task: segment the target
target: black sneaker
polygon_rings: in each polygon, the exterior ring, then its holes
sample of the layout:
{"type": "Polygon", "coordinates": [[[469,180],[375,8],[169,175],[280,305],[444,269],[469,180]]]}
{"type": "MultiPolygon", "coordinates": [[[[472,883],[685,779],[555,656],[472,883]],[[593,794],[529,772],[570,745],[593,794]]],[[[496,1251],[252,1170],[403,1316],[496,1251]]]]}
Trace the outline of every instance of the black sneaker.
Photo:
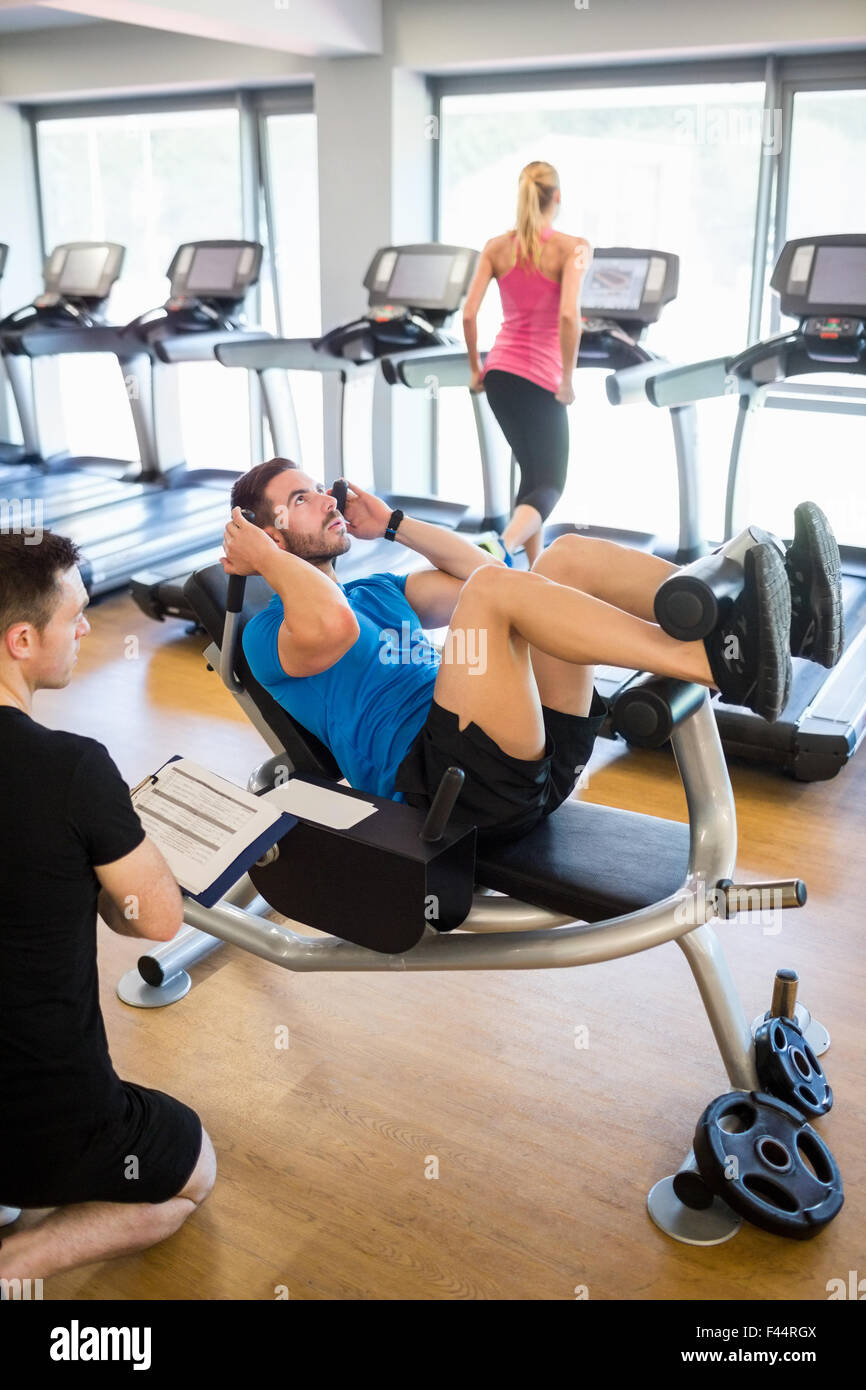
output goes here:
{"type": "Polygon", "coordinates": [[[744,556],[744,583],[742,591],[717,627],[704,640],[712,674],[724,703],[746,707],[771,722],[778,718],[788,701],[792,674],[790,649],[791,599],[785,564],[778,548],[770,541],[753,546],[744,556]]]}
{"type": "Polygon", "coordinates": [[[791,591],[792,615],[790,638],[790,654],[811,660],[829,669],[836,665],[842,653],[844,638],[843,604],[841,582],[841,565],[838,545],[824,513],[813,502],[802,502],[795,510],[795,535],[784,559],[791,591]]]}

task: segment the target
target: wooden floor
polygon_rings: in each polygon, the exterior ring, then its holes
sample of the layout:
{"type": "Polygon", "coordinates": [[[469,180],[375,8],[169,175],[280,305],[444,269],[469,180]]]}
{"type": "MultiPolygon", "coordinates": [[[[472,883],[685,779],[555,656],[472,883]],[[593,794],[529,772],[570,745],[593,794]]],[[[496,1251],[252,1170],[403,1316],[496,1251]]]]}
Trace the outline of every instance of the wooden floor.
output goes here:
{"type": "MultiPolygon", "coordinates": [[[[228,946],[199,968],[188,998],[165,1010],[138,1011],[119,1003],[114,985],[142,948],[99,927],[102,1002],[115,1067],[123,1077],[171,1092],[197,1109],[215,1143],[220,1169],[213,1196],[174,1238],[145,1253],[48,1280],[47,1299],[272,1300],[284,1285],[292,1299],[571,1300],[581,1284],[593,1300],[692,1299],[824,1300],[828,1279],[866,1274],[864,1173],[863,1012],[866,755],[831,783],[804,785],[752,768],[732,768],[740,828],[740,879],[803,876],[810,887],[807,907],[785,914],[780,935],[764,935],[761,925],[718,925],[749,1018],[768,1006],[773,973],[783,963],[800,971],[803,1000],[831,1031],[834,1044],[824,1060],[836,1094],[836,1108],[820,1124],[846,1179],[846,1204],[839,1218],[813,1242],[784,1241],[747,1225],[733,1241],[710,1249],[675,1244],[657,1230],[646,1213],[646,1191],[683,1160],[702,1108],[728,1085],[686,961],[675,945],[580,971],[413,974],[290,974],[228,946]],[[288,1026],[291,1047],[275,1049],[275,1028],[288,1026]],[[574,1048],[577,1025],[588,1027],[589,1048],[574,1048]]],[[[242,783],[267,748],[201,660],[202,639],[185,636],[180,624],[153,625],[124,596],[97,605],[72,686],[37,697],[36,718],[101,739],[132,784],[175,752],[189,756],[242,783]]],[[[670,757],[599,744],[585,798],[684,821],[685,801],[670,757]]]]}

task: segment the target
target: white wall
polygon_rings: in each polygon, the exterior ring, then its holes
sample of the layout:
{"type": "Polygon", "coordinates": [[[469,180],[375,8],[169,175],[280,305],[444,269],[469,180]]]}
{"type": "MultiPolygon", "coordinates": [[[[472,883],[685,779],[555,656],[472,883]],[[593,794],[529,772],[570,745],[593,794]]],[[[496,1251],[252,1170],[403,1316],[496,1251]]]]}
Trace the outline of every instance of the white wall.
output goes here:
{"type": "Polygon", "coordinates": [[[276,51],[174,34],[129,25],[95,23],[59,29],[0,34],[0,101],[33,102],[128,95],[148,95],[174,91],[192,91],[310,79],[311,60],[276,51]]]}
{"type": "MultiPolygon", "coordinates": [[[[310,55],[349,56],[382,52],[382,0],[248,0],[240,7],[235,0],[43,0],[36,0],[38,17],[52,9],[92,19],[114,21],[166,31],[310,55]]],[[[0,0],[0,10],[18,8],[21,0],[0,0]]]]}
{"type": "MultiPolygon", "coordinates": [[[[0,240],[10,246],[5,275],[0,285],[0,316],[30,301],[41,287],[41,258],[39,246],[35,191],[30,150],[29,127],[15,107],[0,104],[0,185],[4,189],[0,206],[0,240]]],[[[21,439],[5,376],[0,366],[0,439],[21,439]]]]}
{"type": "MultiPolygon", "coordinates": [[[[432,146],[426,121],[430,108],[425,81],[416,73],[394,70],[385,59],[366,58],[316,63],[315,88],[319,151],[320,259],[322,279],[322,323],[328,326],[356,315],[366,306],[362,280],[374,250],[383,244],[429,240],[432,235],[432,146]]],[[[377,412],[377,436],[382,450],[390,452],[388,428],[394,429],[394,455],[405,459],[411,446],[413,463],[426,472],[430,456],[419,457],[418,441],[427,435],[416,426],[424,403],[404,393],[393,402],[382,395],[377,412]]],[[[326,474],[339,468],[334,408],[335,390],[326,386],[326,474]]]]}
{"type": "Polygon", "coordinates": [[[394,62],[441,72],[465,68],[550,65],[735,54],[862,45],[866,42],[866,8],[861,0],[740,0],[584,0],[548,0],[386,0],[386,51],[394,62]]]}
{"type": "Polygon", "coordinates": [[[41,256],[39,251],[35,189],[32,167],[29,126],[15,107],[0,104],[0,181],[4,189],[0,211],[0,241],[8,243],[11,249],[0,291],[5,313],[31,299],[41,286],[41,256]]]}

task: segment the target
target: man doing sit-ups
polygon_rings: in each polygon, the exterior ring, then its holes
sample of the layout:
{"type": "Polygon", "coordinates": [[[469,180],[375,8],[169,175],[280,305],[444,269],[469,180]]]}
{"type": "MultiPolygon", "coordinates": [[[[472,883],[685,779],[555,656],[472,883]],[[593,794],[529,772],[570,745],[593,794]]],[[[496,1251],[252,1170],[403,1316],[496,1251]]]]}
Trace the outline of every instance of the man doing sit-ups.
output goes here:
{"type": "Polygon", "coordinates": [[[775,720],[786,703],[791,677],[791,653],[834,665],[841,648],[841,595],[838,550],[822,512],[811,502],[797,508],[795,540],[788,549],[770,538],[746,552],[744,589],[720,627],[701,642],[682,642],[668,635],[653,621],[653,595],[676,567],[657,556],[579,534],[559,536],[527,572],[511,570],[458,533],[405,516],[351,483],[343,516],[332,493],[285,459],[275,459],[251,469],[232,489],[233,513],[224,535],[227,573],[262,575],[275,592],[269,606],[247,623],[242,644],[253,675],[295,719],[328,746],[352,787],[427,809],[448,766],[457,765],[466,773],[454,818],[475,824],[486,841],[522,836],[569,797],[589,757],[606,708],[593,686],[593,667],[600,664],[637,669],[718,688],[723,699],[775,720]],[[403,576],[381,573],[340,585],[333,565],[355,539],[386,537],[423,555],[432,567],[403,576]],[[449,627],[441,659],[423,632],[449,627]]]}

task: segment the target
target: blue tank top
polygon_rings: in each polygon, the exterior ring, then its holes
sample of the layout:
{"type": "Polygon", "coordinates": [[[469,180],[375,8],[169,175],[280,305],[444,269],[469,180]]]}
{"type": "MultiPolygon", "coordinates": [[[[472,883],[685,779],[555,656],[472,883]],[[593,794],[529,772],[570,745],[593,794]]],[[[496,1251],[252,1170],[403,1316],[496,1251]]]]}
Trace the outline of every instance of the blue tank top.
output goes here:
{"type": "Polygon", "coordinates": [[[278,632],[285,616],[282,601],[276,593],[266,608],[250,620],[243,633],[244,652],[254,677],[293,718],[329,748],[353,788],[400,801],[404,798],[394,791],[395,773],[429,713],[440,659],[405,596],[406,575],[376,574],[340,586],[357,618],[360,631],[355,644],[329,669],[308,677],[287,676],[278,659],[278,632]]]}

